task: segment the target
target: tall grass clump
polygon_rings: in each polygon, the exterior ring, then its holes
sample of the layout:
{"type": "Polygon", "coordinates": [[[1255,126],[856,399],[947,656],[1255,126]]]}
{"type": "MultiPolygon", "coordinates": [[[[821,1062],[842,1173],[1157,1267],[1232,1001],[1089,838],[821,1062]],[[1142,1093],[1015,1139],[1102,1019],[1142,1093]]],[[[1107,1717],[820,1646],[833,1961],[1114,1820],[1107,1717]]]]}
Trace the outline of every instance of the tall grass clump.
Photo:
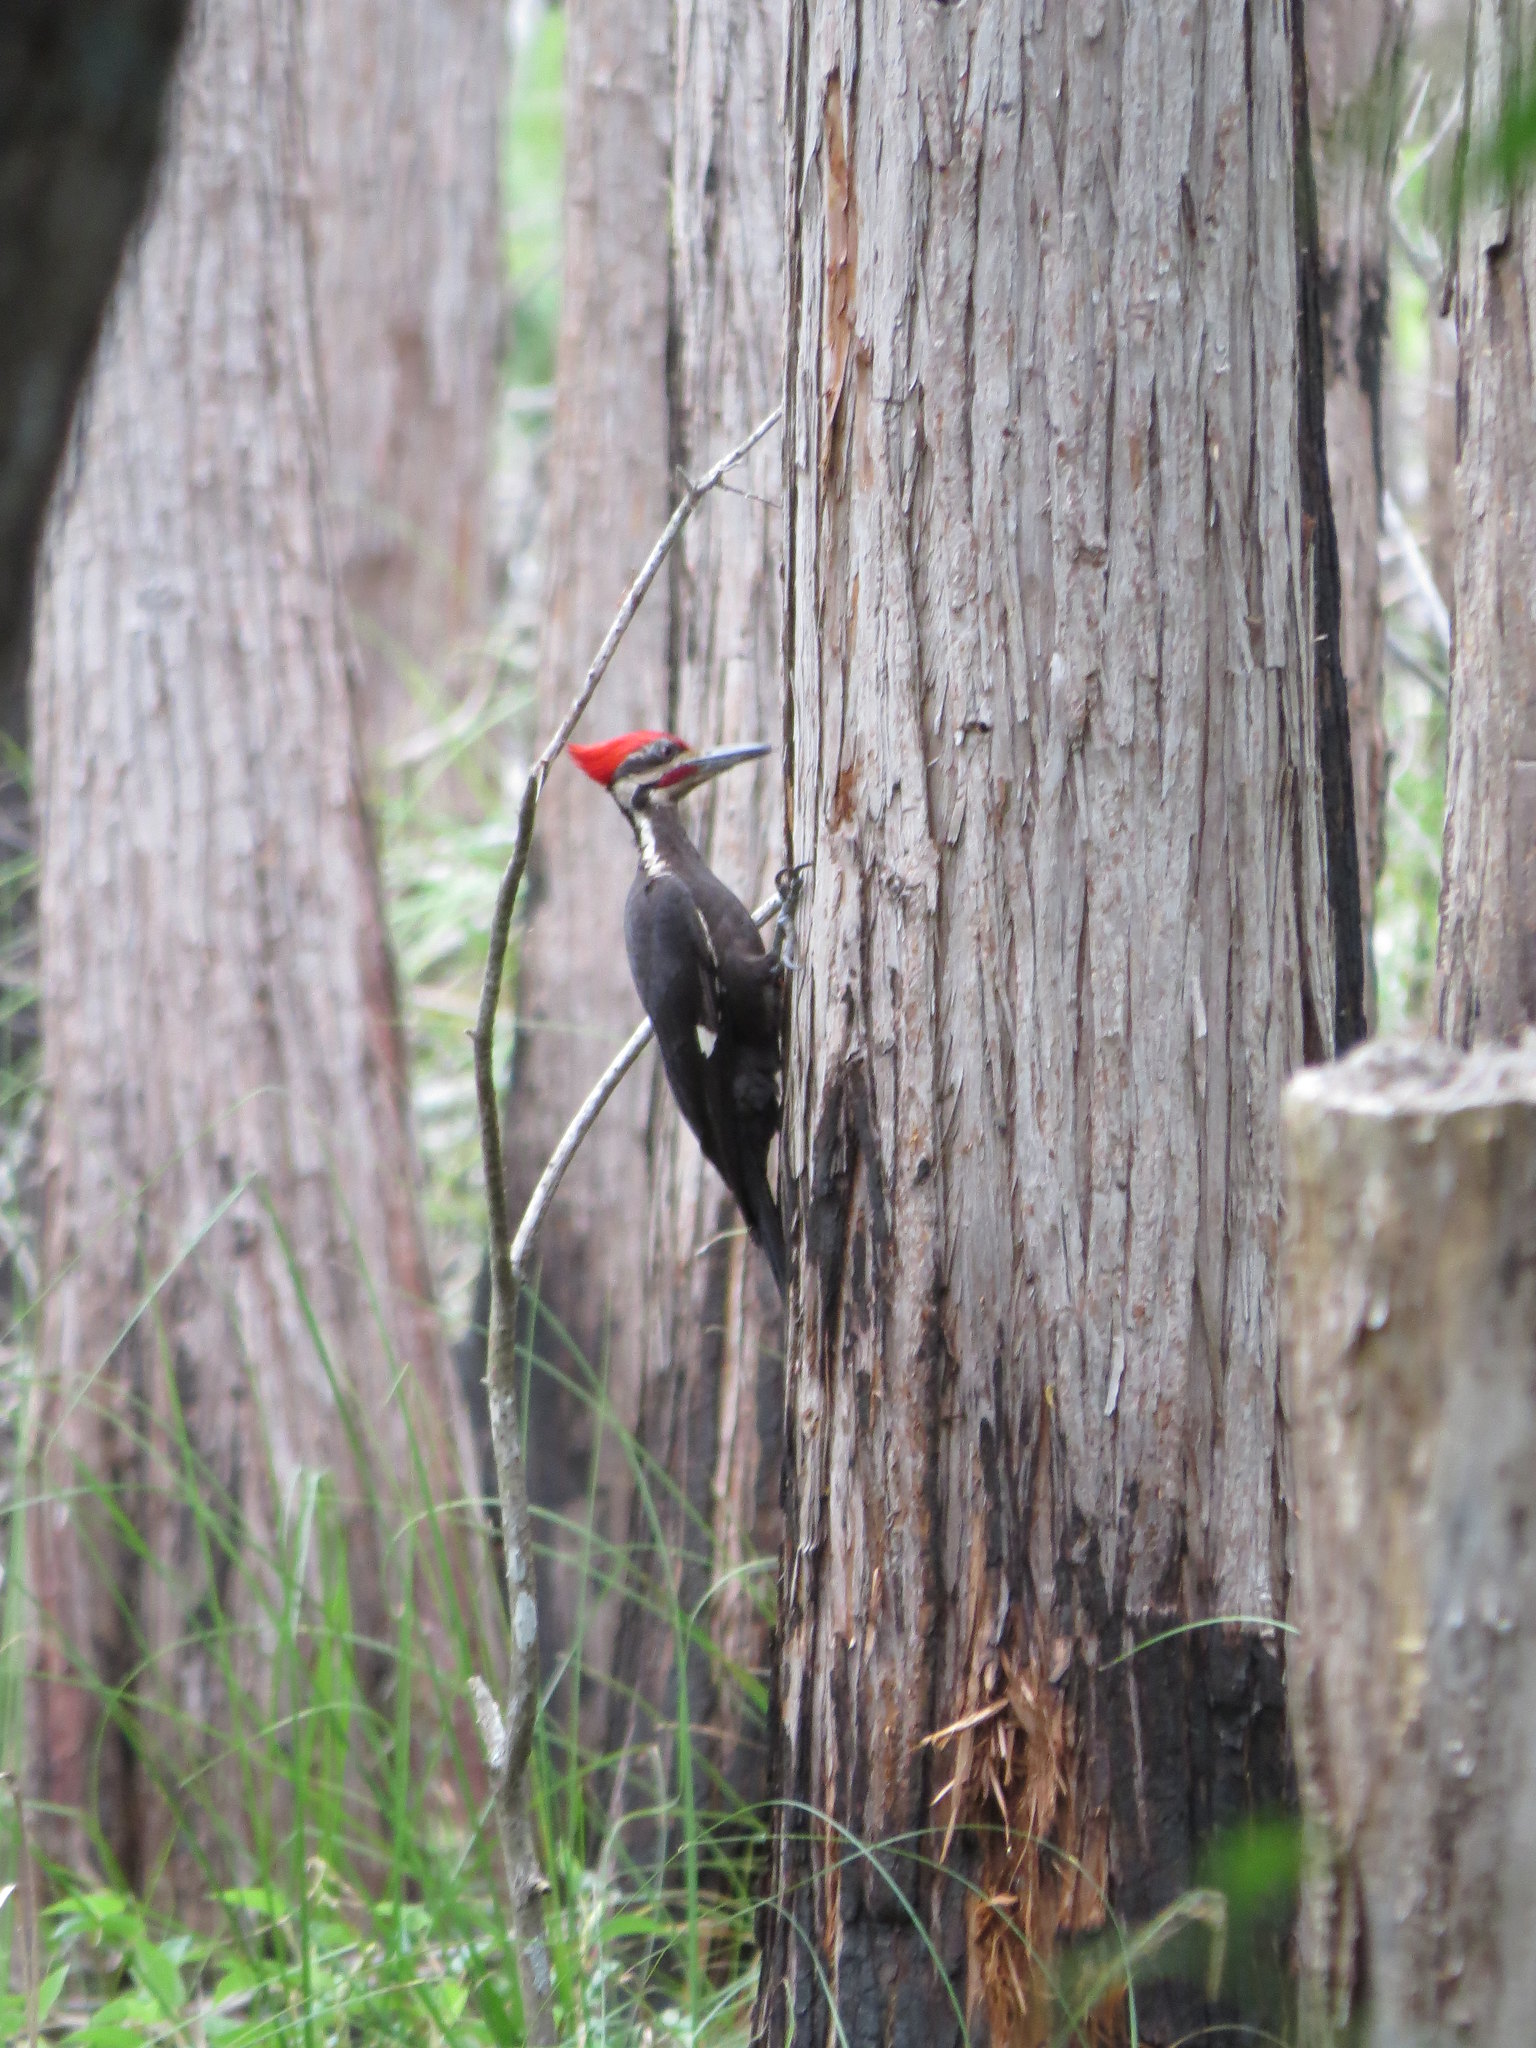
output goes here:
{"type": "MultiPolygon", "coordinates": [[[[177,1842],[197,1855],[207,1889],[191,1907],[164,1908],[155,1867],[131,1875],[114,1868],[101,1833],[84,1817],[94,1852],[79,1869],[45,1860],[38,1817],[13,1800],[0,1823],[0,2039],[23,2038],[32,2026],[80,2048],[128,2048],[171,2039],[315,2045],[379,2040],[513,2043],[522,2039],[516,1971],[508,1950],[483,1763],[467,1706],[468,1679],[497,1656],[445,1582],[436,1517],[458,1505],[411,1504],[407,1487],[348,1502],[330,1472],[301,1473],[273,1518],[274,1540],[256,1550],[183,1427],[158,1463],[203,1546],[197,1648],[218,1679],[218,1723],[189,1723],[145,1665],[108,1687],[78,1645],[69,1682],[90,1688],[102,1735],[128,1747],[174,1816],[177,1842]],[[354,1620],[352,1548],[362,1519],[387,1532],[389,1638],[368,1638],[354,1620]]],[[[723,2041],[741,2034],[749,1995],[755,1838],[750,1820],[713,1817],[659,1781],[649,1798],[668,1851],[647,1865],[601,1839],[598,1793],[624,1768],[643,1782],[647,1760],[589,1757],[543,1715],[534,1758],[535,1805],[553,1890],[548,1905],[563,2035],[584,2040],[723,2041]]],[[[30,1626],[25,1549],[26,1489],[14,1484],[0,1679],[9,1764],[16,1765],[30,1626]]],[[[82,1503],[108,1519],[143,1575],[168,1574],[135,1525],[130,1503],[93,1475],[79,1475],[82,1503]]],[[[708,1643],[702,1615],[668,1615],[681,1644],[708,1643]]],[[[592,1541],[597,1590],[626,1563],[592,1541]]],[[[577,1639],[561,1662],[579,1695],[583,1646],[577,1639]]]]}

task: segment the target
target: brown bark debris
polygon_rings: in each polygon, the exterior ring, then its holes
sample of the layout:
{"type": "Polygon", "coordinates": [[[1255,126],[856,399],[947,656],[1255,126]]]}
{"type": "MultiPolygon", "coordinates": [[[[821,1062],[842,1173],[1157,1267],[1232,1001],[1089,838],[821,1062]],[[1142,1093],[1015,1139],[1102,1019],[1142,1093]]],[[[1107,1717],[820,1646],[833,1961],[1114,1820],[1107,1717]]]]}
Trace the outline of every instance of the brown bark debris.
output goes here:
{"type": "MultiPolygon", "coordinates": [[[[984,2001],[993,2042],[1036,2048],[1050,2038],[1062,2015],[1056,1963],[1062,1945],[1104,1926],[1108,1917],[1109,1823],[1107,1814],[1085,1805],[1080,1778],[1081,1735],[1062,1683],[1070,1663],[1070,1645],[1062,1644],[1054,1681],[1039,1653],[1022,1662],[1007,1652],[988,1660],[979,1684],[985,1702],[926,1740],[941,1753],[952,1746],[953,1774],[933,1802],[946,1816],[940,1862],[947,1858],[961,1816],[982,1840],[979,1882],[967,1898],[968,1994],[973,2010],[984,2001]]],[[[1117,2040],[1123,2025],[1124,1985],[1111,1989],[1095,2012],[1078,2016],[1089,2040],[1117,2040]]]]}

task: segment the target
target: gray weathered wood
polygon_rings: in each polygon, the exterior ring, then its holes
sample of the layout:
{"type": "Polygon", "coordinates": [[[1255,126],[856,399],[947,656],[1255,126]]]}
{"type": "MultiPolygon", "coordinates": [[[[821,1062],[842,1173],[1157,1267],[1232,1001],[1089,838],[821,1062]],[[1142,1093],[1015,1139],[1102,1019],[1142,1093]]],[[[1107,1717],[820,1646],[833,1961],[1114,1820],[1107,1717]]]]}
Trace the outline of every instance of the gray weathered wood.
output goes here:
{"type": "MultiPolygon", "coordinates": [[[[1460,1045],[1502,1036],[1536,1020],[1536,576],[1536,336],[1536,193],[1528,180],[1511,201],[1474,185],[1459,227],[1455,298],[1459,344],[1455,618],[1437,996],[1440,1033],[1460,1045]]],[[[1529,62],[1536,39],[1536,7],[1528,0],[1475,0],[1469,41],[1466,99],[1470,135],[1479,149],[1492,132],[1507,94],[1529,89],[1529,62]]]]}
{"type": "Polygon", "coordinates": [[[1303,1918],[1308,2042],[1476,2042],[1479,2048],[1527,2048],[1536,2006],[1536,1179],[1536,1039],[1522,1050],[1456,1055],[1437,1045],[1381,1045],[1298,1079],[1287,1093],[1284,1282],[1286,1397],[1292,1430],[1295,1584],[1290,1684],[1301,1791],[1315,1842],[1303,1918]]]}
{"type": "MultiPolygon", "coordinates": [[[[1350,863],[1344,749],[1324,753],[1314,580],[1327,506],[1314,497],[1322,397],[1299,356],[1292,16],[1288,7],[933,6],[924,0],[802,0],[790,10],[786,494],[791,856],[814,863],[801,909],[783,1149],[795,1254],[788,1351],[786,1540],[777,1672],[777,1824],[759,2020],[771,2043],[830,2041],[829,1997],[854,2041],[943,2044],[985,2003],[994,2040],[1046,2039],[1058,1952],[1117,1918],[1141,1925],[1191,1883],[1199,1833],[1284,1787],[1277,1638],[1285,1581],[1276,1305],[1280,1087],[1306,1051],[1332,1048],[1338,995],[1325,820],[1350,863]],[[973,1908],[931,1869],[944,1852],[999,1905],[973,1908]],[[1258,1623],[1176,1636],[1123,1661],[1143,1638],[1215,1614],[1258,1623]]],[[[1142,2039],[1176,2039],[1206,2018],[1203,2000],[1164,1985],[1138,1999],[1142,2039]]]]}

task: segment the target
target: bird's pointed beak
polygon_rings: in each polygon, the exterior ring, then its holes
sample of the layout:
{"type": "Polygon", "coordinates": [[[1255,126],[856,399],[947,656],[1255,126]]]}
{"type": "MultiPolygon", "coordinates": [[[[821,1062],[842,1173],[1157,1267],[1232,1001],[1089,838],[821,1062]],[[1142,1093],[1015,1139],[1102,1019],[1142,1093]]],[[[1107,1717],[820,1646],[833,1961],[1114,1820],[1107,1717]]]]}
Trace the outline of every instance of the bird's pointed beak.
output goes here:
{"type": "Polygon", "coordinates": [[[733,767],[763,757],[772,750],[769,742],[750,742],[716,748],[691,756],[661,780],[659,787],[666,789],[671,796],[684,794],[733,767]]]}

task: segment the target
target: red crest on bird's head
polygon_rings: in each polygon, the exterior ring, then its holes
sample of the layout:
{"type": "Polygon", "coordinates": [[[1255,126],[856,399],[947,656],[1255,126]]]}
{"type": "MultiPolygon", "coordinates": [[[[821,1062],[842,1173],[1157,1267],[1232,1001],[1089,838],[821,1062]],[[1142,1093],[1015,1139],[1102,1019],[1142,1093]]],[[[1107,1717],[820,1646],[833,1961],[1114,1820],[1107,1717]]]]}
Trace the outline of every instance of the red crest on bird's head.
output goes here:
{"type": "Polygon", "coordinates": [[[635,752],[656,741],[671,739],[681,748],[685,744],[671,735],[657,731],[635,731],[604,741],[588,744],[570,743],[568,750],[578,767],[593,780],[606,788],[621,765],[635,752]]]}

